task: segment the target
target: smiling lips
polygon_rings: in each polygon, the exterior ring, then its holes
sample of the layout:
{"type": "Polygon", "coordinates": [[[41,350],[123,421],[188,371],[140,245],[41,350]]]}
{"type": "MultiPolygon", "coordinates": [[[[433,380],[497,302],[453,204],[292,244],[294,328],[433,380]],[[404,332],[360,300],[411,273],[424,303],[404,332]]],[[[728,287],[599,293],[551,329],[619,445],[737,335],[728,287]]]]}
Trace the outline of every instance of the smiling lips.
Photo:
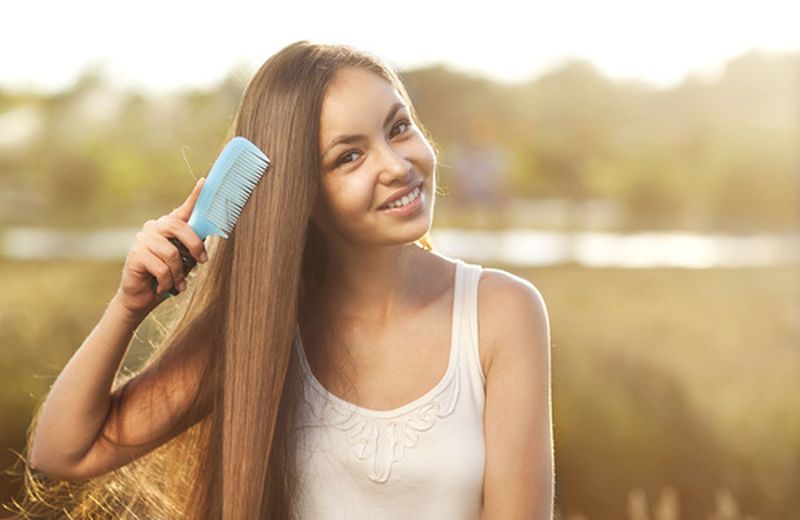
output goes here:
{"type": "Polygon", "coordinates": [[[416,187],[409,194],[402,197],[380,208],[385,210],[399,208],[403,207],[407,205],[418,198],[421,190],[420,187],[416,187]]]}
{"type": "Polygon", "coordinates": [[[406,204],[416,196],[418,196],[422,185],[422,181],[419,181],[416,185],[400,190],[394,194],[377,209],[382,210],[394,207],[398,207],[406,204]]]}

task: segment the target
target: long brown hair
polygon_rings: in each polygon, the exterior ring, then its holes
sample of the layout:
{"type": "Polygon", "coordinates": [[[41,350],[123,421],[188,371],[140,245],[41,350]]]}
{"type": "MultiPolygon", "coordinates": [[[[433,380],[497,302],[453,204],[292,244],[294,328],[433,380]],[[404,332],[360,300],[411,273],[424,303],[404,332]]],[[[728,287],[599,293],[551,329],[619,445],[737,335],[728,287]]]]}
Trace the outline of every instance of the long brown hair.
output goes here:
{"type": "MultiPolygon", "coordinates": [[[[22,503],[13,501],[18,517],[46,516],[136,518],[291,518],[295,492],[292,423],[300,396],[300,371],[292,347],[296,324],[314,320],[316,290],[325,280],[330,253],[322,234],[310,218],[319,190],[319,146],[320,116],[324,93],[340,68],[353,66],[375,72],[393,85],[408,104],[412,117],[429,139],[397,74],[379,58],[345,45],[322,45],[301,41],[285,47],[264,63],[247,86],[237,111],[231,133],[249,138],[270,156],[273,165],[250,198],[233,233],[226,241],[215,236],[208,239],[209,261],[193,271],[194,282],[186,294],[161,305],[148,319],[163,323],[163,336],[153,343],[154,351],[140,370],[160,360],[174,342],[188,333],[199,319],[213,322],[210,355],[200,380],[213,386],[213,410],[195,425],[184,425],[182,432],[153,451],[123,467],[85,482],[51,481],[25,464],[22,503]]],[[[434,249],[428,233],[416,243],[427,250],[434,249]]],[[[135,374],[119,375],[114,386],[119,389],[135,374]]],[[[30,447],[39,407],[28,431],[27,454],[30,447]]]]}

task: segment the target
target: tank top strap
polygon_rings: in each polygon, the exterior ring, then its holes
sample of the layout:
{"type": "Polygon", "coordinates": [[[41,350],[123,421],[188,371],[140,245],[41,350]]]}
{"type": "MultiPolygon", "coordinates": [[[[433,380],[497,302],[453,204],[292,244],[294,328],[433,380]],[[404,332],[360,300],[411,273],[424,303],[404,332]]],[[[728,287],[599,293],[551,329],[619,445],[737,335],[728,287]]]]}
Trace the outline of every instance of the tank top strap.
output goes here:
{"type": "Polygon", "coordinates": [[[478,326],[478,292],[480,276],[483,269],[482,265],[465,262],[459,259],[461,276],[456,282],[461,286],[457,293],[458,299],[456,303],[458,307],[456,317],[458,324],[460,340],[459,345],[462,354],[462,365],[469,375],[472,382],[476,387],[485,388],[485,376],[480,362],[478,326]]]}

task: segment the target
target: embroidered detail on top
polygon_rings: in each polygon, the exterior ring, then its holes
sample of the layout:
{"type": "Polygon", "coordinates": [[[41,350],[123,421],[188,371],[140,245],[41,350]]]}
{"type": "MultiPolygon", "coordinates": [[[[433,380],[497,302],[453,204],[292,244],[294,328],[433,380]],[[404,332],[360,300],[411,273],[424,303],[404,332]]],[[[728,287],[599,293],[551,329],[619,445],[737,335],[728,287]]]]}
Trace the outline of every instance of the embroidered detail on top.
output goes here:
{"type": "Polygon", "coordinates": [[[345,406],[332,400],[307,380],[303,387],[312,389],[311,398],[306,400],[314,415],[325,425],[331,425],[346,434],[356,456],[367,463],[367,475],[373,482],[382,483],[388,481],[393,464],[401,460],[408,449],[415,447],[419,443],[420,433],[430,430],[435,424],[438,418],[444,418],[452,414],[455,409],[460,389],[459,367],[457,363],[453,371],[445,376],[450,378],[440,390],[425,402],[398,416],[386,418],[369,416],[359,413],[357,409],[345,406]]]}

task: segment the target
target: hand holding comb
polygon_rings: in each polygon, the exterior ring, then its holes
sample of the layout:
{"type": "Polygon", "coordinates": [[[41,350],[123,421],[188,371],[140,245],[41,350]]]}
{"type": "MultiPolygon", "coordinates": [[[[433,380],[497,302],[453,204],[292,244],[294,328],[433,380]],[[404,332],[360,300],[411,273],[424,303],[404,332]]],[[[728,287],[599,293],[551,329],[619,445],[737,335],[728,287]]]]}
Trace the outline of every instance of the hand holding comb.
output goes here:
{"type": "MultiPolygon", "coordinates": [[[[232,231],[255,186],[270,167],[270,160],[258,147],[244,137],[234,137],[223,149],[211,169],[195,204],[188,223],[202,241],[209,235],[217,235],[227,238],[232,231]]],[[[167,239],[178,248],[182,262],[184,276],[188,274],[196,264],[196,260],[180,240],[173,236],[167,239]]],[[[164,297],[178,294],[178,290],[174,287],[167,292],[163,293],[164,297]]],[[[159,282],[153,277],[153,289],[157,288],[159,282]]]]}

